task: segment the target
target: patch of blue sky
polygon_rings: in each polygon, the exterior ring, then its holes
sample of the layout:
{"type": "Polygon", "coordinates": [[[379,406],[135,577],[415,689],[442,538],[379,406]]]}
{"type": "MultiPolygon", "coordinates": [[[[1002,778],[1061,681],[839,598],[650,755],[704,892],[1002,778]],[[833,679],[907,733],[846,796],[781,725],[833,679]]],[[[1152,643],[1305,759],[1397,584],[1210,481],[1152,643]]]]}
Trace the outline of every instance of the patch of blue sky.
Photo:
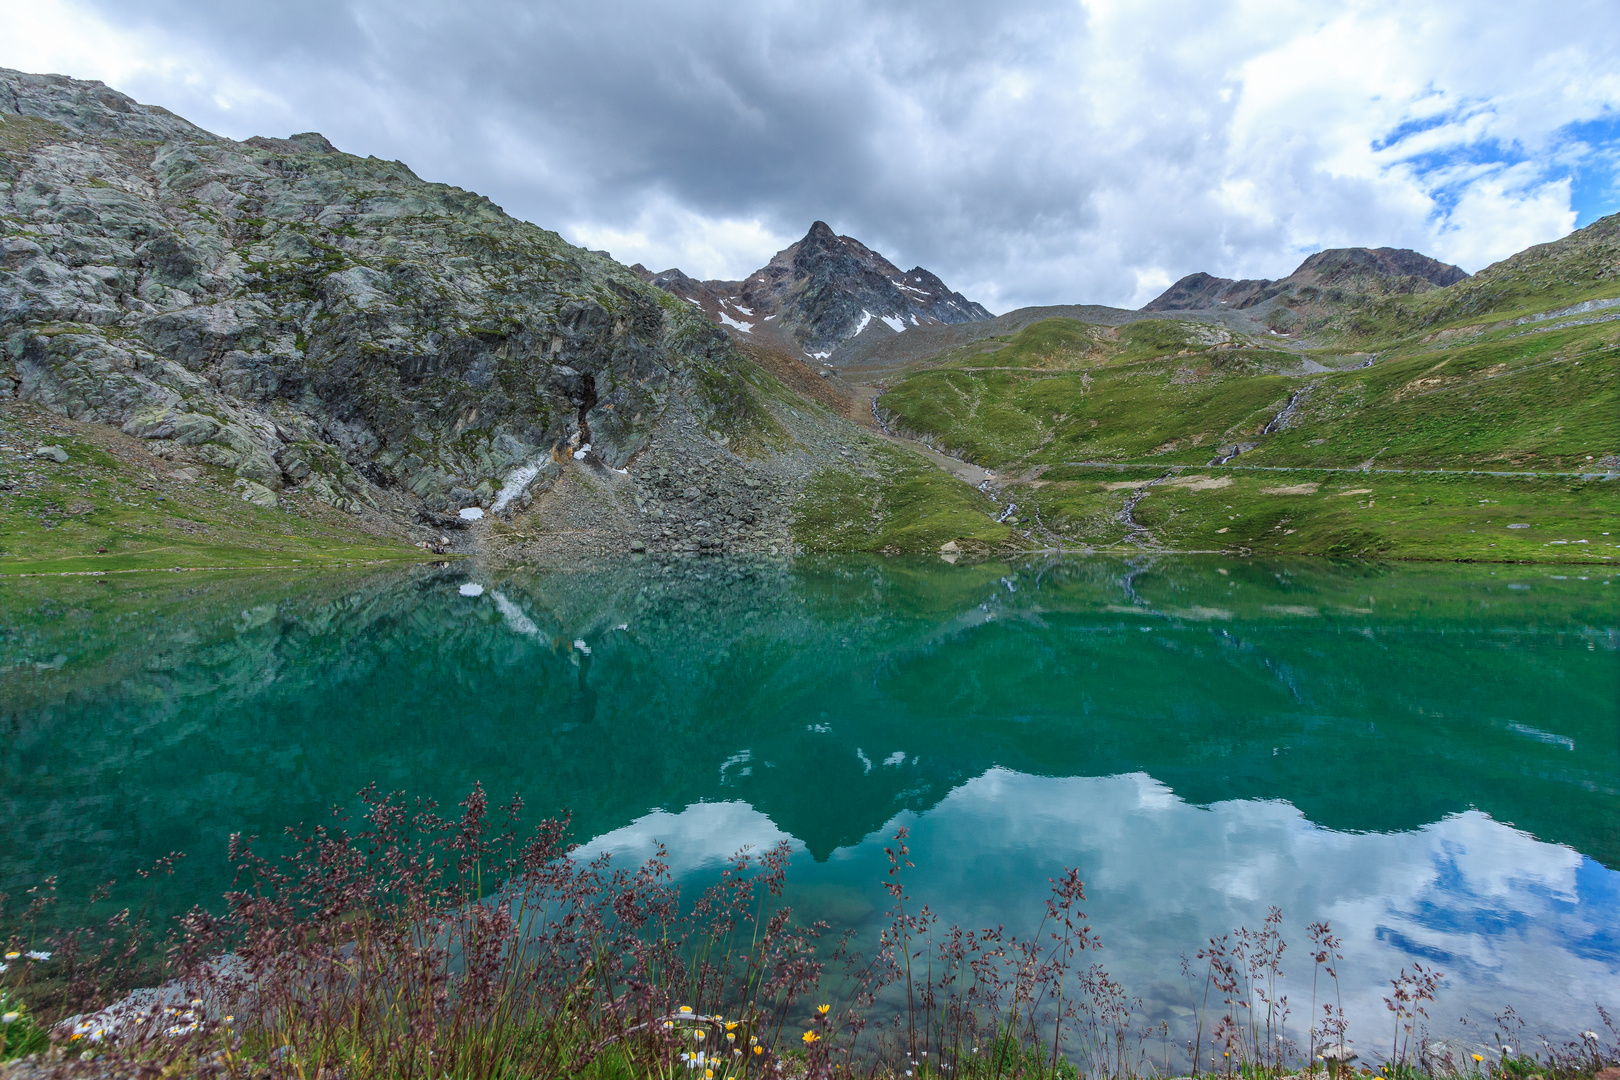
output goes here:
{"type": "Polygon", "coordinates": [[[1579,908],[1588,913],[1588,932],[1569,944],[1570,951],[1580,956],[1605,962],[1620,973],[1620,872],[1609,868],[1589,857],[1584,857],[1575,874],[1579,908]]]}
{"type": "Polygon", "coordinates": [[[1583,227],[1602,217],[1620,210],[1620,114],[1610,111],[1597,118],[1566,126],[1557,133],[1570,143],[1584,144],[1587,149],[1572,172],[1571,204],[1577,215],[1577,227],[1583,227]]]}
{"type": "MultiPolygon", "coordinates": [[[[1429,115],[1412,117],[1403,121],[1382,137],[1373,140],[1371,149],[1381,153],[1424,134],[1444,127],[1461,125],[1474,118],[1490,111],[1486,103],[1473,101],[1447,108],[1438,109],[1429,115]]],[[[1438,102],[1438,95],[1431,95],[1413,102],[1417,108],[1430,101],[1438,102]]]]}
{"type": "Polygon", "coordinates": [[[1377,939],[1388,944],[1403,953],[1435,964],[1448,965],[1454,970],[1458,967],[1460,958],[1457,953],[1441,948],[1430,942],[1420,941],[1392,927],[1378,926],[1375,935],[1377,939]]]}
{"type": "Polygon", "coordinates": [[[1449,966],[1456,973],[1484,970],[1469,949],[1456,946],[1460,941],[1499,942],[1524,938],[1536,929],[1549,934],[1571,955],[1598,962],[1620,973],[1620,873],[1584,855],[1575,869],[1574,881],[1557,885],[1530,877],[1513,878],[1507,893],[1479,892],[1459,858],[1466,853],[1458,845],[1448,844],[1435,854],[1432,865],[1435,875],[1428,892],[1400,910],[1398,921],[1408,924],[1406,931],[1394,925],[1379,925],[1376,937],[1414,957],[1449,966]]]}
{"type": "Polygon", "coordinates": [[[1598,117],[1566,125],[1552,132],[1544,144],[1532,150],[1517,140],[1468,137],[1479,129],[1473,122],[1489,111],[1488,106],[1469,104],[1404,121],[1373,142],[1372,148],[1413,173],[1436,203],[1433,218],[1443,220],[1453,211],[1470,186],[1482,178],[1512,170],[1514,186],[1527,187],[1568,180],[1577,229],[1620,209],[1620,113],[1608,111],[1598,117]]]}
{"type": "MultiPolygon", "coordinates": [[[[1471,185],[1486,175],[1494,174],[1510,168],[1520,169],[1531,162],[1531,156],[1518,144],[1505,145],[1491,141],[1462,144],[1401,157],[1401,162],[1415,174],[1437,206],[1432,217],[1444,218],[1450,215],[1471,185]]],[[[1555,179],[1544,169],[1533,169],[1537,180],[1555,179]]]]}

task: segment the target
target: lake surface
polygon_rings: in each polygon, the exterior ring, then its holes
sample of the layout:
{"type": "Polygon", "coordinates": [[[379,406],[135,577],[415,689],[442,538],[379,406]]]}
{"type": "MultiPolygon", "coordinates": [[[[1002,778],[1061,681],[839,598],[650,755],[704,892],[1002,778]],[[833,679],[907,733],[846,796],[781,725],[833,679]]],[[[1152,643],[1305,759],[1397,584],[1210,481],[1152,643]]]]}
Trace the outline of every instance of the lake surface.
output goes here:
{"type": "Polygon", "coordinates": [[[119,895],[173,913],[227,886],[226,836],[318,820],[369,782],[454,803],[478,780],[497,799],[520,792],[536,816],[570,808],[585,849],[637,857],[666,842],[676,873],[698,882],[740,845],[793,844],[792,897],[799,914],[869,931],[883,916],[883,845],[899,824],[913,829],[914,892],[950,921],[1031,930],[1053,878],[1078,866],[1107,967],[1142,1002],[1140,1023],[1184,1023],[1192,1003],[1178,964],[1210,937],[1283,910],[1296,1028],[1309,1007],[1305,924],[1327,918],[1348,945],[1343,984],[1356,1039],[1366,1049],[1388,1042],[1387,981],[1415,959],[1447,973],[1434,1025],[1448,1031],[1513,1005],[1534,1030],[1562,1036],[1597,1024],[1593,1002],[1620,1006],[1620,591],[1614,570],[1141,558],[949,565],[937,561],[810,559],[794,562],[622,561],[573,572],[481,572],[470,567],[302,577],[154,574],[0,582],[0,887],[11,892],[53,872],[70,895],[116,877],[119,895]],[[191,856],[148,897],[133,871],[174,849],[191,856]]]}

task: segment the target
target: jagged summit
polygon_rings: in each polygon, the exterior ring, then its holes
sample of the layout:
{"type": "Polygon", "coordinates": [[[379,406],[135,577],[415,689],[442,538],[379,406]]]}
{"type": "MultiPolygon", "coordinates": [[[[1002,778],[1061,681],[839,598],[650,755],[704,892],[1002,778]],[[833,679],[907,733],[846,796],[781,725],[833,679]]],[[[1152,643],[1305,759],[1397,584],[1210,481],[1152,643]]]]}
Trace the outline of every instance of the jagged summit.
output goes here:
{"type": "Polygon", "coordinates": [[[1409,249],[1379,248],[1346,248],[1324,250],[1307,257],[1293,273],[1282,279],[1226,279],[1199,272],[1182,278],[1140,310],[1147,312],[1215,311],[1236,312],[1256,330],[1284,336],[1307,334],[1341,325],[1348,311],[1373,299],[1426,292],[1453,285],[1470,277],[1464,270],[1409,249]]]}
{"type": "Polygon", "coordinates": [[[1410,249],[1385,248],[1358,248],[1328,249],[1309,256],[1289,279],[1298,283],[1325,286],[1370,276],[1398,283],[1404,278],[1418,278],[1436,287],[1446,287],[1468,278],[1470,274],[1455,265],[1445,263],[1410,249]]]}
{"type": "Polygon", "coordinates": [[[1322,290],[1337,289],[1347,293],[1377,295],[1408,294],[1451,285],[1470,277],[1462,268],[1438,261],[1411,249],[1330,248],[1307,257],[1293,273],[1282,279],[1225,279],[1201,272],[1185,276],[1140,310],[1147,311],[1200,310],[1220,305],[1249,309],[1275,297],[1311,289],[1322,290]]]}
{"type": "Polygon", "coordinates": [[[711,319],[741,334],[771,338],[809,357],[826,359],[840,344],[865,333],[895,334],[919,325],[973,322],[993,318],[986,308],[949,289],[936,275],[919,266],[905,272],[855,238],[837,235],[825,222],[817,220],[801,240],[777,253],[765,266],[742,281],[697,281],[675,268],[655,274],[638,265],[631,268],[646,281],[700,307],[711,319]]]}

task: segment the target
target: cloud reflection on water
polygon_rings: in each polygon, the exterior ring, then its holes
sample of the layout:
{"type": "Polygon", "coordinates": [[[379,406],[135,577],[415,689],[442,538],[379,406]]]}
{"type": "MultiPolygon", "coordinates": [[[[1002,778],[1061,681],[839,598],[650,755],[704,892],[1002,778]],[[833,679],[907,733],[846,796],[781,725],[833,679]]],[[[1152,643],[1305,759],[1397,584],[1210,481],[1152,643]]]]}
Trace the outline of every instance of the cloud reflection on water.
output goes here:
{"type": "MultiPolygon", "coordinates": [[[[994,768],[963,784],[922,814],[902,813],[859,843],[841,848],[822,864],[797,856],[792,871],[802,918],[824,917],[819,907],[860,892],[867,902],[855,906],[871,929],[884,907],[882,847],[899,824],[912,826],[913,892],[947,922],[1031,932],[1052,878],[1065,866],[1078,866],[1087,885],[1087,910],[1106,947],[1097,958],[1145,1002],[1149,1018],[1177,1023],[1190,996],[1179,976],[1180,955],[1240,925],[1259,927],[1270,904],[1283,908],[1293,1036],[1302,1037],[1310,1002],[1311,972],[1303,926],[1327,918],[1346,945],[1341,977],[1352,1030],[1366,1052],[1388,1039],[1387,982],[1413,960],[1438,967],[1448,976],[1438,1004],[1430,1008],[1434,1030],[1460,1032],[1459,1015],[1482,1021],[1511,1004],[1536,1032],[1567,1036],[1596,1022],[1593,1002],[1613,1004],[1620,968],[1620,876],[1567,847],[1545,843],[1473,809],[1418,829],[1392,833],[1337,832],[1315,825],[1282,800],[1228,800],[1205,806],[1192,805],[1146,774],[1054,779],[994,768]]],[[[711,869],[744,843],[761,849],[786,837],[766,815],[736,801],[695,804],[678,813],[656,811],[587,844],[583,851],[644,858],[663,840],[677,877],[711,869]]],[[[1354,783],[1354,777],[1324,775],[1323,783],[1354,783]]]]}

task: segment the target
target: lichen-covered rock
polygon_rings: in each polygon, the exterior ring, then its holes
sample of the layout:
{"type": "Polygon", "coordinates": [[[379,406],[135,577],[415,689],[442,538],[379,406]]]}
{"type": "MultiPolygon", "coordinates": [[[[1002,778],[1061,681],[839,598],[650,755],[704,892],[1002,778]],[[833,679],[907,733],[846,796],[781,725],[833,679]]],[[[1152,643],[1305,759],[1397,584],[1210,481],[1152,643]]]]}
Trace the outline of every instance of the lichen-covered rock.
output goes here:
{"type": "Polygon", "coordinates": [[[703,316],[609,260],[518,220],[477,194],[420,180],[404,164],[342,154],[316,133],[235,143],[94,83],[0,70],[0,396],[32,400],[73,418],[110,424],[151,442],[161,456],[203,461],[236,472],[245,498],[268,505],[291,488],[345,509],[410,498],[426,513],[525,495],[511,485],[545,484],[557,474],[553,460],[588,444],[592,461],[618,468],[643,446],[667,409],[680,408],[721,443],[744,436],[749,419],[736,351],[703,316]]]}

